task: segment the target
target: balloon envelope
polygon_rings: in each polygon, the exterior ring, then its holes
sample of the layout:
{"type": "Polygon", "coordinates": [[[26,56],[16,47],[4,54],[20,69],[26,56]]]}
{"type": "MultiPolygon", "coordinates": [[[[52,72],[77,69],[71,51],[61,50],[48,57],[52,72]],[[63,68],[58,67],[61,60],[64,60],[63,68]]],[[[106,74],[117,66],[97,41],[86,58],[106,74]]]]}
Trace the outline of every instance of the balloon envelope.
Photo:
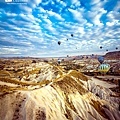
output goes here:
{"type": "Polygon", "coordinates": [[[69,57],[69,55],[66,56],[69,57]]]}
{"type": "Polygon", "coordinates": [[[62,63],[61,62],[60,58],[59,60],[58,58],[58,64],[62,63]]]}
{"type": "Polygon", "coordinates": [[[104,57],[103,56],[99,56],[98,59],[98,61],[102,64],[104,61],[104,57]]]}
{"type": "Polygon", "coordinates": [[[61,43],[59,40],[58,42],[59,46],[61,43]]]}
{"type": "Polygon", "coordinates": [[[109,71],[110,67],[110,65],[108,64],[102,64],[98,67],[98,71],[102,73],[107,73],[109,71]]]}

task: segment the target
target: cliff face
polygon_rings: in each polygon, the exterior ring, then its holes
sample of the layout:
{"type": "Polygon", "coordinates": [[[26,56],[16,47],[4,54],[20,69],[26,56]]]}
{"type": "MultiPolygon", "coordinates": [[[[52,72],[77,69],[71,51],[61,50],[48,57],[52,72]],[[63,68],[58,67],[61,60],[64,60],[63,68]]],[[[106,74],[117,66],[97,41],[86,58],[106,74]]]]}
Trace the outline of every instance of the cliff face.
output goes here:
{"type": "Polygon", "coordinates": [[[51,64],[40,62],[42,63],[34,63],[27,67],[23,67],[19,70],[14,71],[10,70],[8,72],[6,67],[4,70],[0,71],[0,90],[1,88],[0,97],[0,119],[3,120],[97,120],[119,120],[120,113],[118,109],[120,100],[110,89],[97,85],[90,79],[81,73],[75,70],[65,71],[61,66],[55,66],[51,64]]]}
{"type": "Polygon", "coordinates": [[[110,52],[106,53],[105,58],[108,59],[115,59],[116,61],[116,59],[120,60],[120,51],[116,51],[114,52],[110,52]]]}

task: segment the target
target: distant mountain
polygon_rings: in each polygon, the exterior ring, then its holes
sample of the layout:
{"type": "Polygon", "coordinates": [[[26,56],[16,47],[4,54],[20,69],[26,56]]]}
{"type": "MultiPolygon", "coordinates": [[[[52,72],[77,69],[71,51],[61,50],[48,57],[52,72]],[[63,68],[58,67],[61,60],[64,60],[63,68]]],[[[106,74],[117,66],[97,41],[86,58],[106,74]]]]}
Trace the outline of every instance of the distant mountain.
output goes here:
{"type": "Polygon", "coordinates": [[[106,53],[105,58],[108,59],[120,59],[120,51],[113,51],[115,52],[110,52],[106,53]]]}

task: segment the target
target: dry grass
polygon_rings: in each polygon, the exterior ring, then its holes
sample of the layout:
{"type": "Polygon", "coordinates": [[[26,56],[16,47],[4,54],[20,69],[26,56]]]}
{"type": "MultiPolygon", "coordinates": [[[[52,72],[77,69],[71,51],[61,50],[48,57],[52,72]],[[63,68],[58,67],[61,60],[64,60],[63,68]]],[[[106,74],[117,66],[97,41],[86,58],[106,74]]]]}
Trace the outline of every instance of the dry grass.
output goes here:
{"type": "Polygon", "coordinates": [[[56,72],[57,70],[60,76],[61,75],[63,74],[62,70],[63,71],[62,67],[58,66],[55,66],[54,64],[53,68],[56,72]]]}
{"type": "Polygon", "coordinates": [[[4,85],[0,85],[0,91],[4,93],[8,92],[9,91],[22,90],[29,90],[27,88],[18,86],[19,87],[12,87],[4,85]]]}
{"type": "Polygon", "coordinates": [[[81,95],[86,93],[88,91],[86,90],[81,86],[84,85],[80,82],[78,82],[71,78],[71,77],[67,75],[63,77],[63,79],[62,77],[60,81],[57,81],[53,83],[54,88],[56,86],[57,86],[62,90],[60,91],[64,91],[65,94],[74,93],[77,91],[81,94],[81,95]]]}
{"type": "Polygon", "coordinates": [[[81,73],[77,71],[74,70],[72,71],[68,74],[78,79],[85,80],[83,81],[88,81],[88,78],[84,75],[81,73]]]}
{"type": "Polygon", "coordinates": [[[30,83],[24,82],[17,80],[12,79],[10,78],[0,77],[0,81],[7,82],[7,83],[11,83],[24,86],[35,85],[37,85],[37,83],[30,83]]]}
{"type": "Polygon", "coordinates": [[[48,80],[43,80],[38,83],[37,84],[41,86],[43,85],[47,85],[52,82],[48,80]]]}
{"type": "Polygon", "coordinates": [[[8,71],[2,70],[0,70],[0,77],[2,77],[6,76],[10,77],[11,75],[8,71]]]}
{"type": "Polygon", "coordinates": [[[28,72],[26,73],[30,75],[30,74],[34,75],[32,74],[39,74],[41,72],[41,68],[33,68],[35,69],[28,72]]]}
{"type": "Polygon", "coordinates": [[[7,83],[11,83],[24,86],[28,86],[32,85],[33,86],[40,85],[40,86],[44,84],[46,84],[46,85],[50,83],[52,81],[47,80],[43,80],[37,83],[32,83],[24,82],[16,80],[15,80],[8,78],[1,78],[0,76],[0,81],[7,82],[7,83]]]}

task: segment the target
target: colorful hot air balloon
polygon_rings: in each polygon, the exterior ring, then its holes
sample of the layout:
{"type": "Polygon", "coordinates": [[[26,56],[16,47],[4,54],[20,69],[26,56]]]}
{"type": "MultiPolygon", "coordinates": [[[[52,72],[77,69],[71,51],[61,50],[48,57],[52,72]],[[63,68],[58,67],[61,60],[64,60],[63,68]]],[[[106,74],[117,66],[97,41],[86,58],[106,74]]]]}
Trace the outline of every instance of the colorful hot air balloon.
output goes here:
{"type": "Polygon", "coordinates": [[[62,42],[58,41],[58,45],[62,44],[60,43],[62,42]]]}
{"type": "Polygon", "coordinates": [[[99,56],[98,59],[98,61],[102,64],[104,61],[104,57],[103,56],[99,56]]]}
{"type": "Polygon", "coordinates": [[[98,71],[101,73],[104,73],[105,74],[109,71],[110,67],[110,65],[108,64],[102,64],[98,67],[98,71]]]}

